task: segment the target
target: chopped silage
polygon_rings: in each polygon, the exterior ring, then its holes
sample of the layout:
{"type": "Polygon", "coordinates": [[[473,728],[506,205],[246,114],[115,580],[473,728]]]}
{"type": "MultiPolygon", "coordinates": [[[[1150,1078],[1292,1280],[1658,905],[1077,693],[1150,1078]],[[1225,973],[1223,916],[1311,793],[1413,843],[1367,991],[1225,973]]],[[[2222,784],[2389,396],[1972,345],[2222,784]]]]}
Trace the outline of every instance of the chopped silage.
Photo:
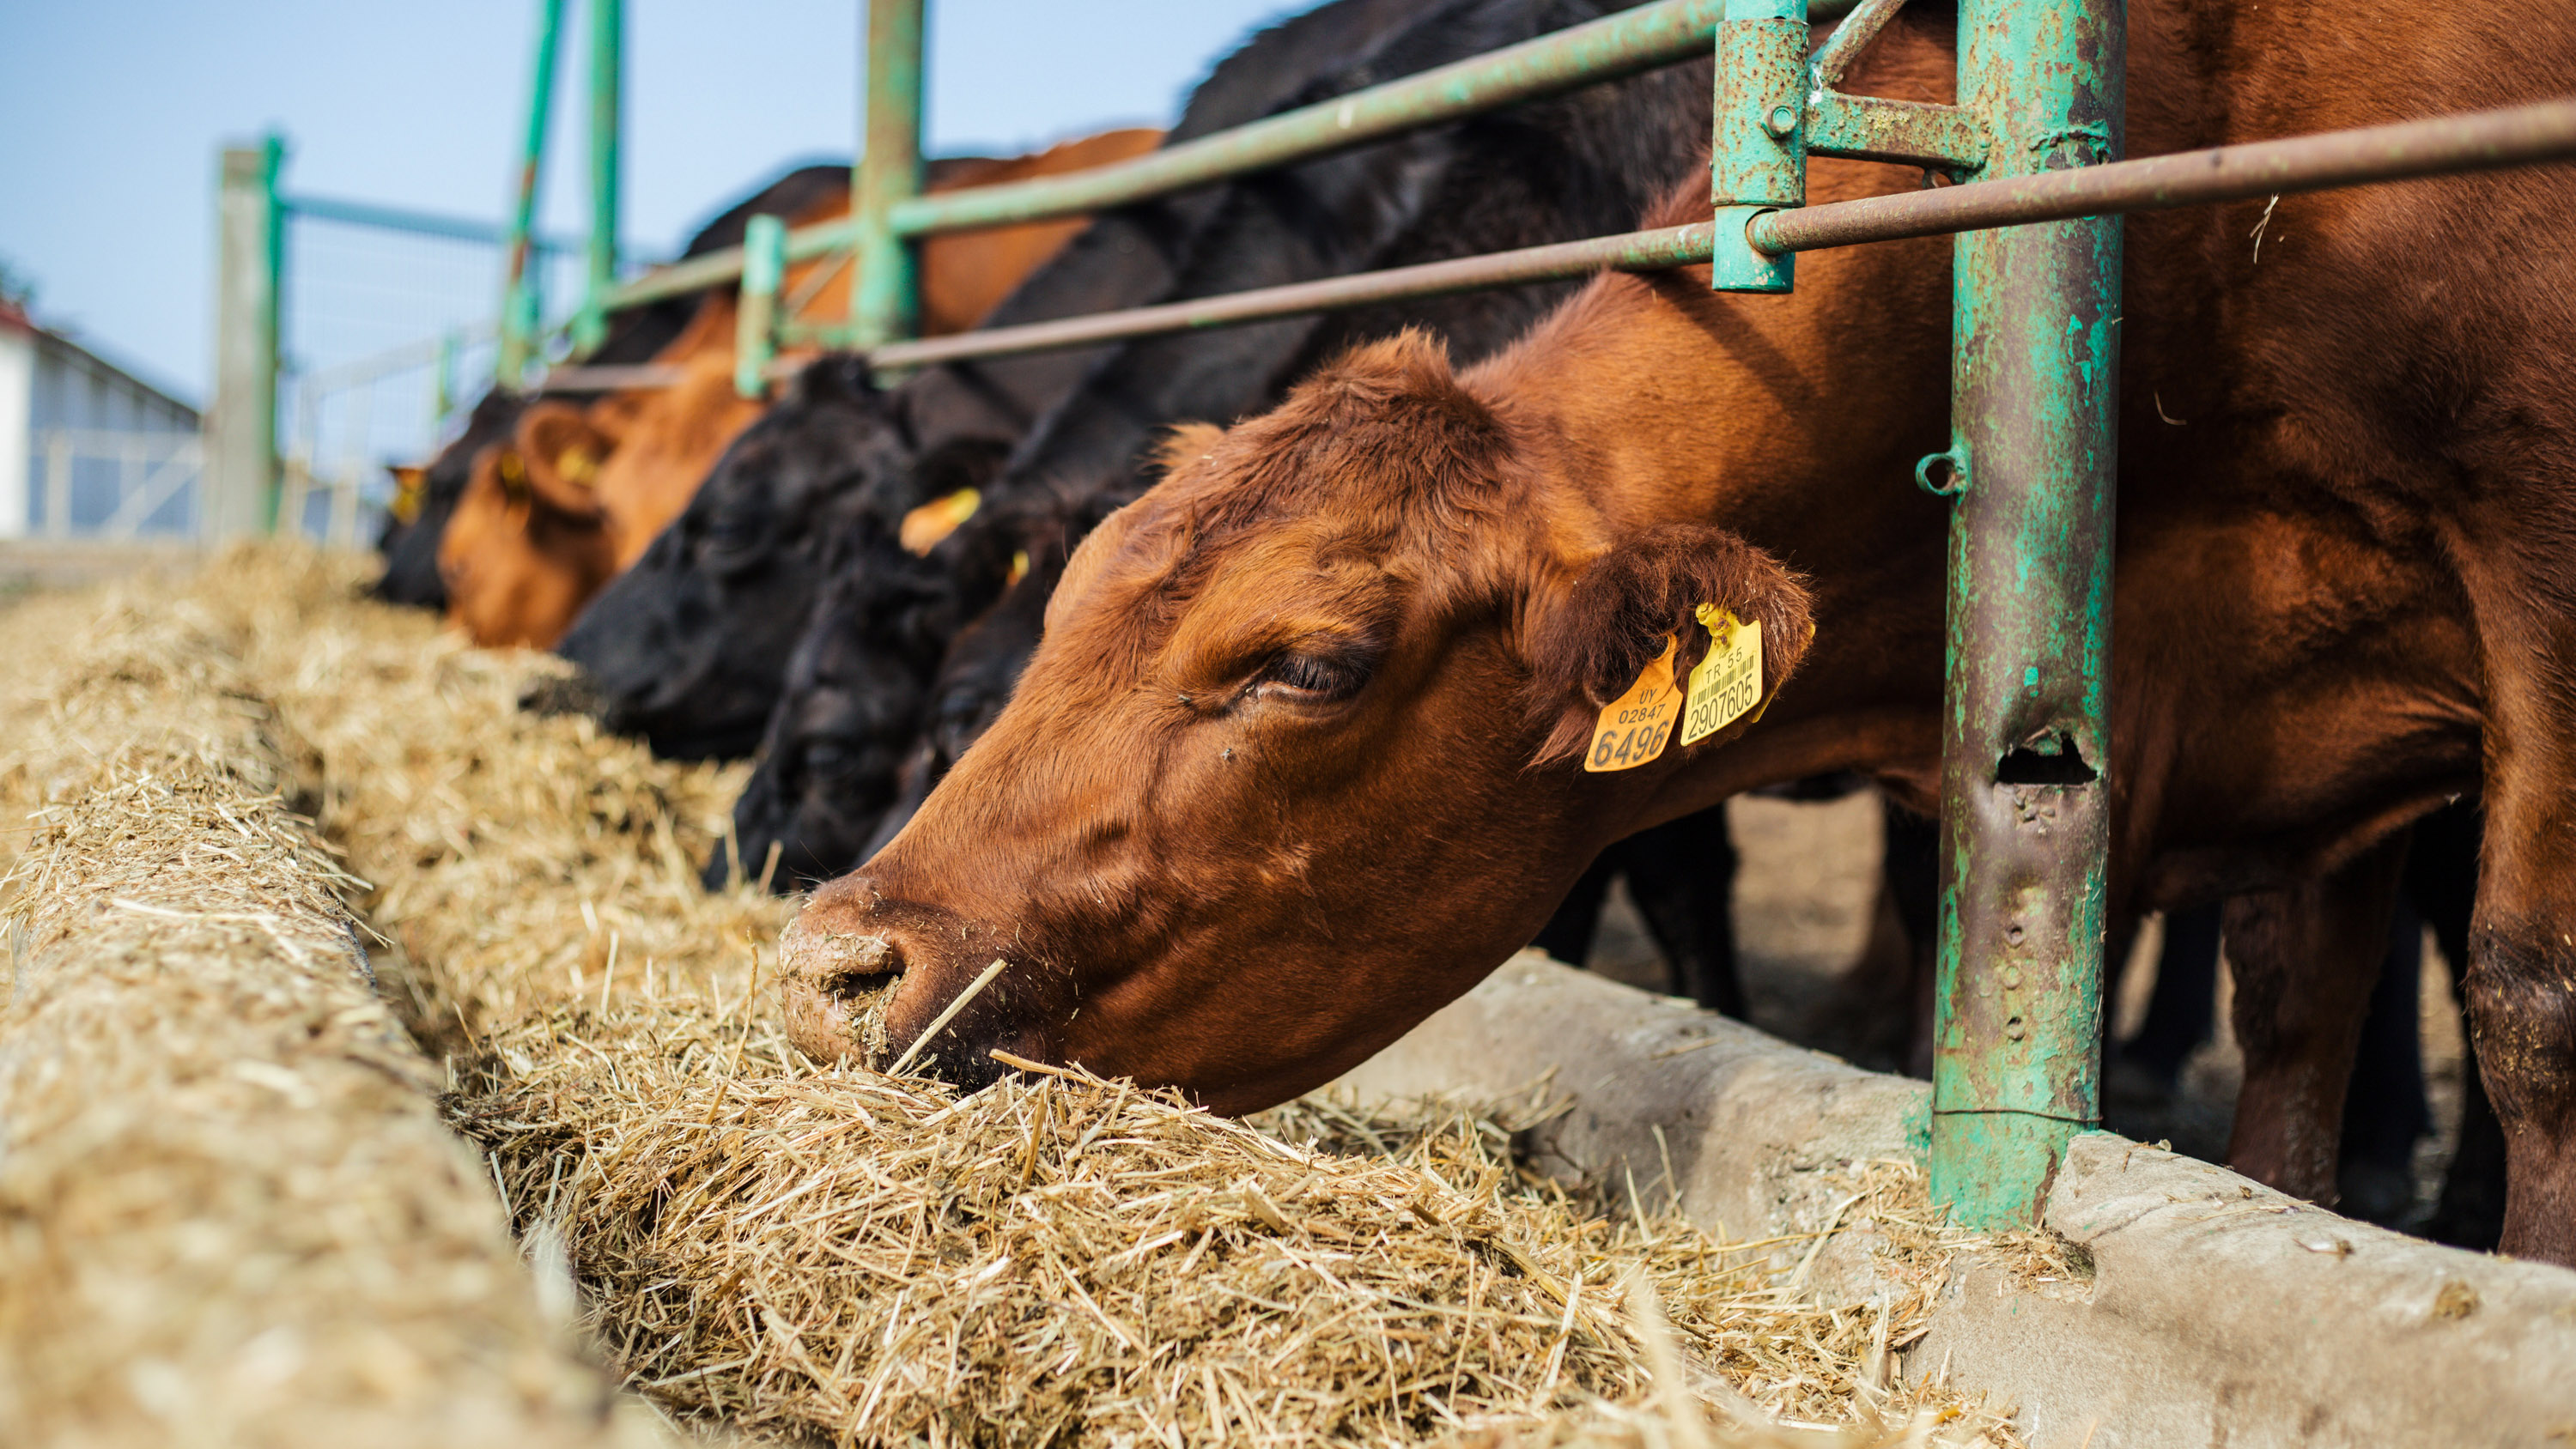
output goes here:
{"type": "Polygon", "coordinates": [[[0,1441],[13,1445],[612,1443],[609,1389],[541,1310],[475,1160],[439,1122],[436,1075],[367,985],[365,959],[338,891],[355,885],[281,799],[290,745],[218,631],[203,616],[127,607],[96,611],[82,629],[48,605],[11,611],[11,695],[0,703],[0,802],[11,808],[4,898],[10,972],[0,1006],[0,1441]]]}
{"type": "Polygon", "coordinates": [[[1890,1290],[1872,1307],[1826,1307],[1770,1264],[1776,1244],[1722,1246],[1626,1184],[1612,1205],[1530,1177],[1508,1153],[1515,1119],[1441,1108],[1400,1120],[1312,1103],[1266,1117],[1259,1132],[1122,1085],[1046,1076],[1012,1081],[960,1102],[934,1084],[814,1067],[783,1043],[756,985],[792,907],[747,890],[703,895],[695,863],[716,848],[739,771],[661,763],[579,719],[522,715],[515,702],[547,662],[465,649],[419,617],[354,601],[348,567],[273,552],[232,556],[187,591],[197,606],[237,622],[250,675],[306,747],[316,814],[371,888],[361,904],[400,949],[384,957],[393,998],[417,1035],[449,1056],[454,1121],[483,1144],[523,1232],[565,1245],[583,1288],[590,1328],[627,1381],[669,1406],[764,1432],[825,1442],[1188,1444],[1320,1437],[1388,1443],[1467,1433],[1490,1442],[1770,1443],[1796,1423],[1843,1426],[1828,1442],[2010,1442],[2006,1429],[1937,1385],[1892,1383],[1892,1351],[1921,1331],[1946,1250],[1909,1167],[1859,1165],[1840,1222],[1881,1236],[1890,1290]],[[1669,1314],[1707,1420],[1655,1391],[1632,1278],[1669,1314]]]}

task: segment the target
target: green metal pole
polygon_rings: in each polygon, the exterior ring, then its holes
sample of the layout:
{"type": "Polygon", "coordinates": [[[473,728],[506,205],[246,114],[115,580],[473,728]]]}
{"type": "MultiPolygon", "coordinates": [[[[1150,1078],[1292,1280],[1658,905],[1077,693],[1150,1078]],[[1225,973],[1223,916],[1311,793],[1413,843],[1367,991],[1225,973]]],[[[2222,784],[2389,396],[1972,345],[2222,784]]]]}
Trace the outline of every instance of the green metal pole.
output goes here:
{"type": "MultiPolygon", "coordinates": [[[[258,147],[230,148],[220,153],[217,213],[215,386],[206,421],[208,461],[199,504],[200,529],[208,540],[221,541],[272,531],[279,506],[280,476],[277,441],[284,210],[277,187],[285,143],[272,133],[258,147]]],[[[55,510],[48,521],[59,524],[62,515],[55,510]]]]}
{"type": "MultiPolygon", "coordinates": [[[[1924,484],[1956,498],[1950,536],[1937,1013],[1930,1173],[1933,1196],[1972,1229],[2033,1223],[2066,1142],[2098,1123],[2109,757],[2107,717],[2121,222],[2112,216],[1965,233],[1954,241],[1954,444],[1917,472],[1924,484]]],[[[2117,160],[2123,139],[2124,0],[1960,0],[1959,100],[1990,128],[1987,179],[2076,168],[2117,160]]]]}
{"type": "Polygon", "coordinates": [[[540,0],[529,108],[517,176],[515,207],[505,246],[504,287],[499,328],[497,383],[510,389],[520,386],[532,357],[539,328],[541,304],[539,281],[531,264],[531,249],[547,135],[563,0],[540,0]]]}
{"type": "Polygon", "coordinates": [[[264,300],[258,322],[262,357],[265,433],[262,449],[266,459],[262,509],[267,533],[277,532],[283,493],[283,473],[277,462],[276,425],[277,378],[281,367],[284,275],[286,258],[285,211],[279,186],[286,146],[282,137],[273,132],[264,137],[262,147],[261,188],[266,232],[264,256],[265,276],[264,300]]]}
{"type": "MultiPolygon", "coordinates": [[[[1726,0],[1725,16],[1716,27],[1717,65],[1712,127],[1712,189],[1718,235],[1733,243],[1760,212],[1804,205],[1805,183],[1809,24],[1805,0],[1726,0]]],[[[1793,290],[1794,255],[1767,256],[1747,244],[1720,247],[1712,256],[1712,287],[1718,290],[1778,293],[1793,290]]]]}
{"type": "Polygon", "coordinates": [[[745,263],[738,304],[735,385],[740,396],[754,400],[766,396],[765,370],[775,356],[778,331],[778,302],[785,264],[786,225],[778,216],[764,214],[749,217],[744,237],[745,263]]]}
{"type": "Polygon", "coordinates": [[[607,298],[617,282],[620,187],[622,0],[590,0],[588,149],[591,211],[584,296],[572,330],[575,354],[586,357],[606,339],[607,298]]]}
{"type": "Polygon", "coordinates": [[[853,178],[852,219],[854,226],[851,322],[852,345],[860,349],[915,336],[918,316],[917,282],[911,245],[891,228],[893,208],[920,193],[922,181],[921,126],[923,92],[924,0],[869,0],[865,57],[866,91],[862,143],[853,178]]]}

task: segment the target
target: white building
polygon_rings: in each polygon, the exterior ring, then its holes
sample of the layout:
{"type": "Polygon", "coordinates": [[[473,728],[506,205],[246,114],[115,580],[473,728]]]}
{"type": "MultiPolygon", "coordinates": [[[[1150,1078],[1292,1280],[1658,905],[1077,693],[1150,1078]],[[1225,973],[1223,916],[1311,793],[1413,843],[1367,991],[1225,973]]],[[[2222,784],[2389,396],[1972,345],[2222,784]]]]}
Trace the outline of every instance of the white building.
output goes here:
{"type": "Polygon", "coordinates": [[[0,300],[0,539],[34,535],[130,537],[137,534],[194,535],[201,459],[198,410],[33,320],[17,306],[0,300]]]}

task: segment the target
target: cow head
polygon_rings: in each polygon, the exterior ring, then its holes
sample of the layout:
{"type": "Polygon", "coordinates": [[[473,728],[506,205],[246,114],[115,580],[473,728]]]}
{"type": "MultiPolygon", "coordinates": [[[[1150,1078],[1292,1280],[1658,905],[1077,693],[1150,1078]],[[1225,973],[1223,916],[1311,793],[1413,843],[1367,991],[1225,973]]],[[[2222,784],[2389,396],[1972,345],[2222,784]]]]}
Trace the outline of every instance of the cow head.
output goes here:
{"type": "Polygon", "coordinates": [[[605,582],[614,565],[596,504],[585,490],[563,487],[558,477],[541,486],[538,473],[516,442],[486,444],[476,455],[470,474],[438,542],[438,567],[448,600],[447,617],[480,645],[546,647],[585,600],[605,582]]]}
{"type": "Polygon", "coordinates": [[[999,451],[917,460],[890,398],[870,385],[862,359],[833,356],[806,368],[782,399],[732,441],[684,509],[582,616],[559,650],[587,672],[599,695],[601,721],[613,730],[644,735],[659,753],[681,757],[740,756],[759,745],[792,650],[812,613],[835,550],[863,516],[891,524],[916,502],[921,487],[970,486],[999,461],[999,451]]]}
{"type": "MultiPolygon", "coordinates": [[[[785,890],[829,878],[855,865],[899,790],[899,773],[919,731],[943,653],[976,604],[1000,588],[1010,559],[1005,536],[987,527],[959,530],[917,557],[872,518],[855,524],[808,627],[791,656],[760,760],[735,807],[736,840],[746,869],[760,870],[774,841],[781,852],[772,884],[785,890]]],[[[710,884],[720,879],[722,860],[708,867],[710,884]]]]}
{"type": "Polygon", "coordinates": [[[1801,659],[1809,635],[1807,594],[1785,568],[1728,532],[1611,516],[1593,460],[1549,427],[1455,379],[1437,345],[1410,336],[1360,349],[1299,388],[1279,411],[1224,432],[1188,436],[1167,478],[1092,534],[1070,561],[1046,617],[1045,636],[1009,705],[898,836],[857,874],[823,887],[786,936],[782,990],[792,1035],[811,1055],[872,1057],[910,1043],[996,959],[1008,967],[944,1027],[922,1058],[961,1083],[990,1078],[992,1047],[1186,1088],[1219,1110],[1249,1110],[1327,1081],[1454,997],[1526,941],[1601,845],[1701,801],[1667,797],[1671,773],[1731,741],[1743,723],[1629,772],[1587,774],[1579,757],[1598,715],[1677,639],[1685,669],[1704,649],[1694,609],[1712,603],[1762,627],[1766,700],[1801,659]]]}
{"type": "MultiPolygon", "coordinates": [[[[737,805],[734,823],[747,861],[757,868],[770,841],[776,841],[794,872],[773,878],[782,889],[829,878],[855,866],[898,829],[1006,702],[1041,633],[1044,608],[1070,548],[1109,508],[1105,501],[1041,495],[984,506],[933,542],[940,502],[907,514],[892,547],[873,523],[856,530],[788,671],[763,754],[737,805]]],[[[710,884],[722,881],[722,860],[707,870],[710,884]]]]}
{"type": "Polygon", "coordinates": [[[520,396],[496,388],[486,393],[472,408],[463,432],[418,473],[418,489],[398,475],[398,499],[411,496],[414,505],[409,511],[391,510],[379,545],[386,558],[386,570],[372,588],[376,596],[386,602],[444,610],[449,602],[441,575],[439,554],[446,530],[484,448],[511,436],[525,401],[520,396]]]}

